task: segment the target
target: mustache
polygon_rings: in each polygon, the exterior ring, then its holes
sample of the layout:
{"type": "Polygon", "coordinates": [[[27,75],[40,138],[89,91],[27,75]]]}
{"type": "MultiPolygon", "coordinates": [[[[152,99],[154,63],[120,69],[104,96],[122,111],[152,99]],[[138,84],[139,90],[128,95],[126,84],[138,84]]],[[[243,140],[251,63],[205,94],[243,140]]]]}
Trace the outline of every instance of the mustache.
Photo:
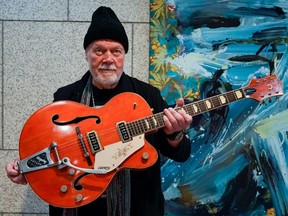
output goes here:
{"type": "Polygon", "coordinates": [[[115,70],[118,68],[113,64],[109,65],[101,65],[97,68],[99,69],[102,70],[100,69],[105,70],[115,70]]]}

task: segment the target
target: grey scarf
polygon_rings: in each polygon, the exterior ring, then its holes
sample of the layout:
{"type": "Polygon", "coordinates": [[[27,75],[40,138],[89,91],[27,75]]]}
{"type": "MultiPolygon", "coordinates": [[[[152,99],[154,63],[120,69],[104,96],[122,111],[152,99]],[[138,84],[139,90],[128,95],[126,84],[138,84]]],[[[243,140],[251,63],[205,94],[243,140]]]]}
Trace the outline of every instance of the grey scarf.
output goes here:
{"type": "MultiPolygon", "coordinates": [[[[107,216],[130,216],[131,191],[130,184],[130,170],[122,170],[116,174],[109,185],[106,190],[107,200],[107,209],[108,211],[107,216]]],[[[96,106],[93,96],[92,81],[92,76],[90,76],[84,89],[80,103],[90,106],[91,100],[93,106],[96,106]]],[[[63,216],[81,216],[77,214],[77,208],[72,209],[64,209],[63,216]]]]}

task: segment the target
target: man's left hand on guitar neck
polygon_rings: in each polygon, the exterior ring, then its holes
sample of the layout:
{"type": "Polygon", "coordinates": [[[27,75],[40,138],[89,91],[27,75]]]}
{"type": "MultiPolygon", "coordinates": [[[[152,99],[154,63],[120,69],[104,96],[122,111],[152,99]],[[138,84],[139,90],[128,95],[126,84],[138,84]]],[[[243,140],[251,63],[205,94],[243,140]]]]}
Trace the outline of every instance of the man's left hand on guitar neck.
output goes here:
{"type": "Polygon", "coordinates": [[[192,116],[186,113],[184,109],[178,109],[176,112],[176,109],[183,106],[184,104],[184,100],[185,99],[181,98],[177,101],[175,108],[168,108],[164,110],[164,114],[163,118],[165,125],[163,129],[165,133],[167,136],[168,143],[172,146],[176,148],[177,148],[181,141],[184,135],[183,131],[185,130],[191,125],[192,121],[192,116]]]}

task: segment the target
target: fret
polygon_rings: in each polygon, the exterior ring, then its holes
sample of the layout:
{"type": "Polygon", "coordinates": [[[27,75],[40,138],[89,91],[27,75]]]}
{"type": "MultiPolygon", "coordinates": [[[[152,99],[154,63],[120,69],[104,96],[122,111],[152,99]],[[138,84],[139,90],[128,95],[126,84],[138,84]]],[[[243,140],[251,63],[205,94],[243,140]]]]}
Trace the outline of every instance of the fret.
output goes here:
{"type": "Polygon", "coordinates": [[[145,126],[146,131],[150,131],[152,127],[149,120],[151,117],[147,117],[143,119],[143,123],[145,126]]]}
{"type": "Polygon", "coordinates": [[[192,104],[187,104],[189,105],[185,105],[186,109],[186,111],[189,115],[194,116],[195,115],[193,109],[192,104]]]}
{"type": "Polygon", "coordinates": [[[189,107],[188,107],[184,105],[183,107],[184,107],[185,112],[189,114],[189,107]]]}
{"type": "Polygon", "coordinates": [[[138,120],[136,121],[137,129],[137,133],[140,134],[144,132],[146,131],[144,129],[146,128],[143,128],[143,124],[141,124],[142,122],[142,120],[138,120]]]}
{"type": "Polygon", "coordinates": [[[140,135],[141,134],[142,134],[146,132],[147,130],[148,132],[148,128],[147,128],[145,123],[145,119],[140,119],[139,121],[138,119],[138,124],[139,128],[138,126],[139,131],[138,129],[140,135]]]}
{"type": "Polygon", "coordinates": [[[132,136],[136,136],[135,129],[134,131],[135,125],[134,127],[134,122],[129,122],[131,123],[127,123],[127,126],[130,136],[134,137],[132,136]]]}
{"type": "Polygon", "coordinates": [[[218,96],[213,96],[211,99],[212,102],[215,108],[218,108],[222,106],[221,102],[218,96]]]}
{"type": "Polygon", "coordinates": [[[199,109],[200,107],[200,112],[202,113],[207,111],[207,109],[205,105],[204,100],[199,101],[197,102],[199,109]]]}
{"type": "Polygon", "coordinates": [[[151,127],[149,123],[147,118],[146,117],[143,121],[148,131],[149,129],[150,131],[151,127]]]}
{"type": "Polygon", "coordinates": [[[131,122],[127,124],[128,129],[131,136],[135,136],[141,134],[145,131],[143,128],[145,126],[141,125],[142,124],[138,121],[140,120],[136,120],[136,121],[131,122]]]}
{"type": "Polygon", "coordinates": [[[196,102],[192,104],[191,103],[191,107],[193,111],[193,114],[196,115],[200,113],[200,109],[197,102],[196,102]]]}
{"type": "Polygon", "coordinates": [[[220,95],[215,97],[219,97],[218,98],[220,102],[221,106],[228,104],[228,102],[227,98],[225,94],[220,95]]]}
{"type": "Polygon", "coordinates": [[[229,92],[227,92],[226,95],[228,97],[226,97],[229,103],[236,101],[238,99],[236,99],[233,91],[229,92]]]}
{"type": "Polygon", "coordinates": [[[147,129],[148,131],[152,130],[153,126],[152,122],[152,118],[150,115],[148,118],[147,116],[144,120],[146,125],[147,125],[147,129]]]}
{"type": "Polygon", "coordinates": [[[239,100],[245,97],[243,92],[242,89],[239,89],[232,92],[235,94],[235,99],[236,97],[238,101],[239,100]]]}
{"type": "Polygon", "coordinates": [[[155,115],[151,117],[152,125],[153,130],[154,129],[157,128],[158,123],[155,117],[155,115]]]}
{"type": "Polygon", "coordinates": [[[157,120],[158,126],[157,128],[162,127],[165,125],[163,118],[164,114],[162,111],[161,113],[155,114],[157,120]]]}
{"type": "Polygon", "coordinates": [[[206,110],[210,110],[213,109],[214,105],[212,101],[210,99],[206,99],[203,101],[206,107],[206,110]]]}
{"type": "Polygon", "coordinates": [[[154,115],[150,117],[149,116],[148,120],[150,127],[152,130],[156,128],[158,123],[157,122],[157,121],[154,115]]]}
{"type": "Polygon", "coordinates": [[[188,113],[187,106],[182,106],[184,107],[179,107],[176,109],[174,110],[178,111],[182,110],[187,113],[188,113]]]}
{"type": "Polygon", "coordinates": [[[136,126],[136,130],[137,134],[141,134],[141,133],[142,129],[141,131],[142,126],[141,128],[141,122],[138,120],[135,121],[136,126]]]}

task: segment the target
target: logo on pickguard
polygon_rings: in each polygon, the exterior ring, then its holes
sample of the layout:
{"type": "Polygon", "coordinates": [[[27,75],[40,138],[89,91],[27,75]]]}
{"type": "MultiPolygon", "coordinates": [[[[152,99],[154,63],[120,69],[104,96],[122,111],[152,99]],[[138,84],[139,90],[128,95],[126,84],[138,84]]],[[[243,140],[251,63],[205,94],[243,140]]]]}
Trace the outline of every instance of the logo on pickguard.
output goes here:
{"type": "Polygon", "coordinates": [[[131,143],[127,145],[120,149],[118,149],[118,150],[112,157],[116,160],[120,158],[122,156],[126,156],[128,152],[129,151],[134,147],[131,143]]]}

